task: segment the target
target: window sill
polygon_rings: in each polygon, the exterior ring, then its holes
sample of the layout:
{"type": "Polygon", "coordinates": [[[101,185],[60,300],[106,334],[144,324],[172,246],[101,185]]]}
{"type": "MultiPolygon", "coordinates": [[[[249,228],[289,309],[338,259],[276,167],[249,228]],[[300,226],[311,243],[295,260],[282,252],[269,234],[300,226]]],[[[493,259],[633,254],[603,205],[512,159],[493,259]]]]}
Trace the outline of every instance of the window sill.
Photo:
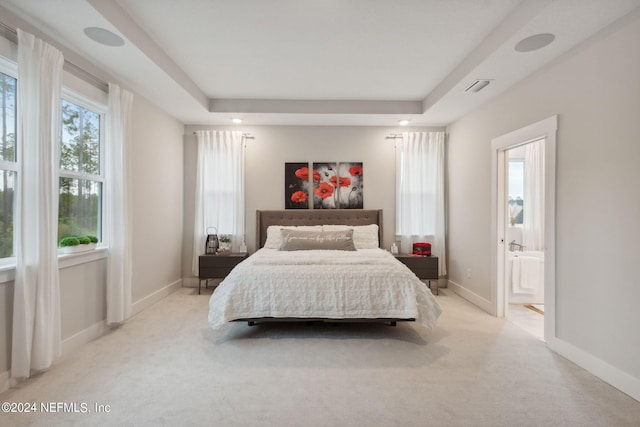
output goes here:
{"type": "Polygon", "coordinates": [[[90,250],[68,254],[59,254],[58,259],[59,269],[67,268],[76,265],[85,263],[104,258],[108,256],[108,247],[97,247],[96,249],[90,250]]]}
{"type": "MultiPolygon", "coordinates": [[[[66,268],[85,263],[90,262],[108,257],[108,247],[104,246],[92,250],[71,254],[59,254],[58,259],[59,269],[66,268]]],[[[0,284],[15,281],[15,264],[8,264],[6,265],[0,266],[0,284]]]]}

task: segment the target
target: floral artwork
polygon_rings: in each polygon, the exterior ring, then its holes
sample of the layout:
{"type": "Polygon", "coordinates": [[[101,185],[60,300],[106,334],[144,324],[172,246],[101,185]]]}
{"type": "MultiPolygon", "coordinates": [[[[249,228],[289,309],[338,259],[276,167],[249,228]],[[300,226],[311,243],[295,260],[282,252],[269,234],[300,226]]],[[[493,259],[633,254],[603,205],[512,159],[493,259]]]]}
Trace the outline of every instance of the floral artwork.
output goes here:
{"type": "Polygon", "coordinates": [[[338,167],[338,184],[337,189],[338,193],[339,208],[346,209],[363,209],[363,166],[362,162],[341,162],[338,167]]]}
{"type": "Polygon", "coordinates": [[[285,209],[308,209],[312,199],[314,209],[363,209],[363,162],[314,162],[311,169],[308,163],[297,162],[299,163],[285,163],[285,209]]]}
{"type": "Polygon", "coordinates": [[[313,205],[314,209],[332,209],[337,208],[337,193],[335,190],[336,186],[330,179],[337,177],[337,163],[327,163],[313,162],[313,171],[319,174],[319,180],[313,182],[313,205]]]}
{"type": "MultiPolygon", "coordinates": [[[[285,209],[308,209],[309,205],[309,190],[310,186],[309,182],[310,176],[310,171],[307,163],[285,163],[285,209]]],[[[315,179],[317,173],[312,173],[311,178],[315,179]]],[[[317,177],[319,181],[319,175],[317,177]]]]}
{"type": "Polygon", "coordinates": [[[314,177],[316,172],[319,179],[313,181],[313,204],[314,209],[332,209],[336,208],[349,209],[363,209],[363,168],[361,162],[355,163],[344,162],[342,163],[313,163],[314,177]]]}

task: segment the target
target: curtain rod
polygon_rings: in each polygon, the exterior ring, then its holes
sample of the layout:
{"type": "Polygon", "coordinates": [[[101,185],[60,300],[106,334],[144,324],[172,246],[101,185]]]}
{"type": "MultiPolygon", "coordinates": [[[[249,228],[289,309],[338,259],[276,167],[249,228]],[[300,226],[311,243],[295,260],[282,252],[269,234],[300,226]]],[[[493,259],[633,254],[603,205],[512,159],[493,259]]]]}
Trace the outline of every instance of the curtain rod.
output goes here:
{"type": "MultiPolygon", "coordinates": [[[[242,136],[246,139],[255,139],[254,136],[249,133],[242,133],[242,136]]],[[[195,135],[197,132],[194,131],[193,134],[195,135]]]]}
{"type": "MultiPolygon", "coordinates": [[[[93,86],[107,93],[109,92],[109,84],[75,64],[65,59],[64,60],[63,69],[73,75],[79,78],[93,86]]],[[[18,44],[17,29],[14,28],[0,21],[0,35],[13,43],[18,44]]]]}

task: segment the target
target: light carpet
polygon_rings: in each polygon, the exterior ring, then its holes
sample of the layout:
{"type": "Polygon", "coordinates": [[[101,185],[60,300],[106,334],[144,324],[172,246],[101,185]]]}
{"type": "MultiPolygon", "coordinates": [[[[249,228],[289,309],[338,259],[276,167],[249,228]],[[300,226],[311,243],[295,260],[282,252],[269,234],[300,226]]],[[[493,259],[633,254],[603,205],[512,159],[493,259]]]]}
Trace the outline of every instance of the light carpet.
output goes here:
{"type": "Polygon", "coordinates": [[[213,332],[207,325],[208,294],[197,295],[197,290],[183,288],[129,320],[125,325],[90,343],[56,363],[52,369],[1,395],[1,401],[35,402],[85,403],[90,413],[0,413],[0,424],[10,426],[92,425],[107,426],[541,426],[637,426],[640,419],[640,403],[545,348],[545,344],[504,319],[495,318],[445,290],[437,298],[445,311],[433,331],[414,324],[400,323],[396,328],[379,324],[346,324],[340,325],[268,324],[251,327],[238,323],[213,332]],[[96,404],[100,405],[109,412],[95,412],[96,404]]]}

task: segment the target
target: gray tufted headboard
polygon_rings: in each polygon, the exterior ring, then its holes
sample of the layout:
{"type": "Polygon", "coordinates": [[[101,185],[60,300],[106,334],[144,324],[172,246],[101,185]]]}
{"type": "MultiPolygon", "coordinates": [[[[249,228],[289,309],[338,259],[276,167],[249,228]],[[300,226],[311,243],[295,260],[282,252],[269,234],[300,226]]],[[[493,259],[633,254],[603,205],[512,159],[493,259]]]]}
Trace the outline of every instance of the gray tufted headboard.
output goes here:
{"type": "Polygon", "coordinates": [[[337,210],[332,209],[328,210],[256,210],[256,248],[262,248],[265,243],[267,235],[267,228],[272,225],[288,225],[292,226],[311,225],[362,225],[377,224],[379,231],[379,244],[382,245],[383,229],[382,224],[382,210],[337,210]]]}

